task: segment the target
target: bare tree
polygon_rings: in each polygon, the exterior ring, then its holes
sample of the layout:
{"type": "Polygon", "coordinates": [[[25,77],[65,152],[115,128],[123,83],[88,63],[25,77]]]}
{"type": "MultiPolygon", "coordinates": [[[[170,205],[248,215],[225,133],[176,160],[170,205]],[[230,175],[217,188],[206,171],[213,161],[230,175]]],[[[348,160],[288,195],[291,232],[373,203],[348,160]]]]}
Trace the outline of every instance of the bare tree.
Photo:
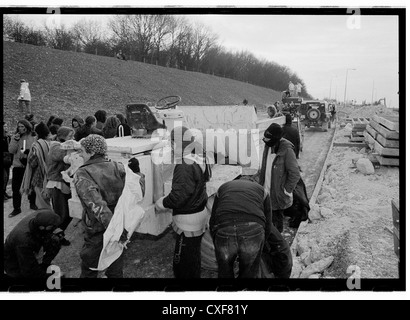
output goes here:
{"type": "Polygon", "coordinates": [[[91,53],[95,50],[96,46],[103,38],[103,29],[101,23],[94,21],[88,21],[83,19],[73,25],[72,30],[77,46],[84,49],[85,52],[91,53]]]}
{"type": "Polygon", "coordinates": [[[166,41],[169,34],[170,36],[173,21],[173,17],[169,15],[153,15],[154,23],[153,45],[153,49],[151,51],[151,63],[153,63],[154,56],[155,54],[156,64],[160,63],[159,62],[162,49],[166,49],[168,44],[166,41]]]}
{"type": "Polygon", "coordinates": [[[197,71],[200,71],[201,61],[203,57],[212,47],[216,45],[216,43],[218,36],[210,31],[210,29],[201,23],[195,23],[193,31],[193,56],[197,71]]]}
{"type": "Polygon", "coordinates": [[[65,25],[61,25],[60,27],[56,27],[52,28],[45,25],[45,32],[47,44],[51,48],[63,50],[73,50],[75,47],[75,38],[72,32],[65,27],[65,25]]]}

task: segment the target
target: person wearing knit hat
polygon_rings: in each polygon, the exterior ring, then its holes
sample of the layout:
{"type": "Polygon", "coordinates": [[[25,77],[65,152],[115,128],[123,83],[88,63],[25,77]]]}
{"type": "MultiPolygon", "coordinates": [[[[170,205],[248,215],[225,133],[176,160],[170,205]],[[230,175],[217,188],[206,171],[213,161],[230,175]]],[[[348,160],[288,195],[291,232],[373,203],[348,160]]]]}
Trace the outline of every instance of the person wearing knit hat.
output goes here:
{"type": "MultiPolygon", "coordinates": [[[[81,278],[97,278],[99,272],[94,269],[98,268],[99,258],[103,247],[104,233],[110,222],[119,199],[123,191],[125,183],[125,168],[122,163],[108,160],[105,155],[107,150],[107,145],[105,140],[101,135],[91,134],[80,140],[81,148],[81,156],[84,160],[84,164],[77,170],[73,181],[79,198],[84,209],[82,220],[86,227],[84,243],[83,247],[80,253],[81,260],[81,278]]],[[[123,253],[117,260],[116,260],[106,269],[105,274],[109,278],[123,278],[123,253]]],[[[127,231],[124,229],[119,241],[121,243],[127,240],[127,231]]]]}
{"type": "Polygon", "coordinates": [[[263,141],[265,145],[262,158],[261,168],[258,173],[259,179],[259,183],[270,193],[272,208],[272,217],[273,225],[277,228],[279,232],[283,232],[283,228],[284,210],[290,207],[293,202],[293,192],[300,178],[300,172],[295,153],[293,144],[283,137],[283,129],[278,123],[272,123],[265,131],[263,141]]]}
{"type": "MultiPolygon", "coordinates": [[[[13,211],[8,215],[9,219],[21,213],[21,205],[22,197],[20,190],[23,180],[27,163],[27,158],[32,145],[36,139],[31,133],[32,131],[32,126],[27,120],[23,119],[17,122],[18,123],[16,132],[10,141],[9,147],[9,151],[13,156],[12,182],[13,202],[13,211]]],[[[35,203],[35,195],[34,192],[29,194],[30,209],[35,210],[37,209],[35,203]]]]}
{"type": "Polygon", "coordinates": [[[60,223],[60,217],[54,213],[51,209],[41,209],[29,215],[20,221],[13,229],[7,237],[4,244],[4,271],[8,277],[17,278],[48,278],[47,269],[61,248],[60,240],[61,230],[56,228],[60,223]],[[38,256],[42,247],[43,249],[43,254],[39,263],[38,256]]]}
{"type": "Polygon", "coordinates": [[[195,139],[191,131],[185,127],[175,127],[171,132],[171,146],[175,165],[173,173],[172,185],[170,193],[166,196],[158,199],[155,204],[156,211],[172,210],[172,226],[177,235],[174,252],[173,267],[174,276],[179,279],[184,278],[200,278],[201,270],[201,245],[202,237],[205,231],[206,221],[208,217],[205,207],[207,202],[208,196],[206,190],[206,183],[210,180],[211,174],[211,169],[202,155],[192,154],[194,150],[200,148],[202,154],[202,146],[194,143],[195,139]]]}
{"type": "MultiPolygon", "coordinates": [[[[47,192],[50,196],[52,205],[54,212],[60,216],[62,221],[61,225],[59,227],[64,231],[72,220],[69,214],[69,210],[68,201],[71,197],[71,189],[65,182],[61,173],[62,171],[66,171],[71,165],[64,162],[64,158],[67,154],[67,150],[63,149],[60,144],[68,140],[72,140],[74,135],[74,129],[72,128],[63,126],[59,128],[57,132],[56,141],[52,141],[50,144],[50,148],[46,162],[47,168],[47,192]]],[[[64,240],[61,245],[68,245],[70,244],[68,240],[64,240]]]]}

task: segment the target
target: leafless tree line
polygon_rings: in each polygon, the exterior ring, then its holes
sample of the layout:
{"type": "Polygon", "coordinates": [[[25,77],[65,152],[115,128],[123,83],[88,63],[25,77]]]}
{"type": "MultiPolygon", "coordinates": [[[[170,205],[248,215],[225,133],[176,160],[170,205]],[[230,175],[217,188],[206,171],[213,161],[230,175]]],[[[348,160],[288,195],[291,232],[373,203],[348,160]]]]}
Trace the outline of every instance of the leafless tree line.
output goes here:
{"type": "Polygon", "coordinates": [[[218,36],[205,25],[198,23],[191,24],[184,16],[159,15],[115,15],[110,19],[105,27],[99,22],[93,21],[81,20],[69,28],[64,25],[50,27],[44,24],[43,28],[36,29],[25,24],[15,17],[3,15],[3,39],[12,41],[64,50],[74,51],[106,56],[114,56],[120,49],[129,61],[131,60],[190,71],[200,72],[237,80],[272,89],[278,91],[286,91],[289,81],[303,84],[302,96],[309,97],[303,81],[293,72],[289,68],[270,61],[258,59],[249,51],[234,52],[226,50],[223,46],[218,43],[218,36]]]}

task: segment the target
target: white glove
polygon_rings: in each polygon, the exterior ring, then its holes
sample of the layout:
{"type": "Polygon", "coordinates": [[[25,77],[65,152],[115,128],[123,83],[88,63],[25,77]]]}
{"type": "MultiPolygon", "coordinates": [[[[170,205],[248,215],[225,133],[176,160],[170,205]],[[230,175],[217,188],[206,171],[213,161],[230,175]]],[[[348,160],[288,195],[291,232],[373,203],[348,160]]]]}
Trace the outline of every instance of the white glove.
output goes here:
{"type": "Polygon", "coordinates": [[[163,199],[166,197],[164,196],[162,197],[155,202],[155,207],[156,211],[163,211],[168,210],[164,207],[163,203],[163,199]]]}

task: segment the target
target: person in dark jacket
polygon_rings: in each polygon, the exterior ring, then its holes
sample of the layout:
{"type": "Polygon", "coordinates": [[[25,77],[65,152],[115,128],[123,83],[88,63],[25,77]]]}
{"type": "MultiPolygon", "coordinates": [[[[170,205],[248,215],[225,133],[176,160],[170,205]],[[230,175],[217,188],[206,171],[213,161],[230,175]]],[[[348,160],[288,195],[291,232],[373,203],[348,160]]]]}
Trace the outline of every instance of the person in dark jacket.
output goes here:
{"type": "Polygon", "coordinates": [[[234,262],[238,257],[239,263],[239,278],[258,278],[261,276],[260,271],[261,255],[265,240],[267,239],[272,227],[272,221],[271,202],[269,194],[263,187],[256,182],[249,180],[244,180],[240,179],[227,182],[221,185],[216,193],[210,220],[210,230],[213,237],[216,257],[218,264],[218,278],[234,278],[234,262]]]}
{"type": "MultiPolygon", "coordinates": [[[[12,182],[13,200],[13,211],[7,216],[11,218],[21,213],[21,206],[22,196],[20,192],[20,188],[22,183],[27,163],[28,155],[32,144],[36,141],[36,137],[32,135],[32,125],[27,120],[23,119],[18,122],[16,133],[12,138],[9,145],[9,151],[13,156],[12,182]]],[[[30,209],[37,210],[35,202],[36,195],[33,191],[28,197],[30,204],[30,209]]]]}
{"type": "Polygon", "coordinates": [[[293,202],[293,192],[300,178],[300,172],[295,153],[293,144],[283,137],[283,129],[278,123],[273,123],[265,130],[263,140],[265,144],[262,159],[262,163],[261,168],[257,175],[259,178],[259,183],[270,193],[272,208],[272,222],[279,232],[283,232],[283,226],[284,210],[290,207],[293,202]]]}
{"type": "Polygon", "coordinates": [[[49,127],[50,129],[50,125],[51,127],[53,121],[56,117],[55,115],[51,115],[48,120],[46,124],[48,128],[49,127]]]}
{"type": "Polygon", "coordinates": [[[283,138],[284,138],[290,141],[294,146],[295,154],[297,159],[299,159],[300,145],[300,138],[298,129],[292,126],[292,117],[290,114],[286,114],[285,117],[286,118],[286,122],[283,127],[283,138]]]}
{"type": "Polygon", "coordinates": [[[171,132],[171,143],[173,158],[176,164],[173,172],[172,187],[171,191],[168,195],[157,200],[155,205],[158,211],[163,211],[167,209],[172,209],[173,220],[172,226],[177,235],[177,239],[174,253],[173,266],[174,276],[177,278],[200,278],[201,266],[201,242],[205,229],[207,214],[205,207],[207,202],[208,196],[206,192],[206,182],[209,181],[211,174],[210,167],[203,155],[202,146],[197,145],[194,149],[190,149],[194,143],[194,137],[187,127],[176,127],[171,132]],[[191,153],[195,150],[200,152],[200,155],[195,155],[191,153]]]}
{"type": "MultiPolygon", "coordinates": [[[[123,163],[108,160],[104,157],[107,151],[107,145],[105,139],[101,136],[92,134],[81,140],[81,155],[84,159],[84,163],[77,171],[74,177],[74,184],[79,198],[82,204],[83,208],[82,220],[85,227],[84,240],[84,244],[80,253],[81,261],[81,278],[97,278],[99,272],[93,269],[98,267],[99,258],[103,247],[103,236],[113,216],[115,208],[124,188],[125,182],[125,169],[123,163]]],[[[123,254],[107,268],[105,275],[109,278],[123,278],[123,254]]],[[[125,241],[128,237],[125,228],[119,242],[125,241]]]]}
{"type": "Polygon", "coordinates": [[[94,115],[96,119],[96,128],[100,130],[102,130],[106,121],[107,117],[107,112],[104,110],[97,110],[94,115]]]}
{"type": "Polygon", "coordinates": [[[81,139],[86,137],[91,134],[97,134],[103,136],[102,130],[96,128],[95,124],[97,119],[93,116],[88,116],[85,120],[85,124],[75,132],[74,138],[76,141],[80,141],[81,139]]]}
{"type": "Polygon", "coordinates": [[[126,118],[121,114],[119,113],[115,115],[120,121],[120,125],[117,128],[116,136],[119,137],[123,134],[123,136],[130,136],[131,134],[131,129],[127,122],[126,118]]]}
{"type": "Polygon", "coordinates": [[[47,269],[56,255],[57,255],[61,247],[59,242],[62,231],[56,229],[60,222],[60,217],[49,209],[41,209],[24,218],[17,224],[7,237],[4,244],[4,271],[9,277],[18,278],[46,278],[51,275],[47,273],[47,269]],[[43,250],[43,254],[40,258],[41,262],[38,261],[41,247],[43,250]]]}

